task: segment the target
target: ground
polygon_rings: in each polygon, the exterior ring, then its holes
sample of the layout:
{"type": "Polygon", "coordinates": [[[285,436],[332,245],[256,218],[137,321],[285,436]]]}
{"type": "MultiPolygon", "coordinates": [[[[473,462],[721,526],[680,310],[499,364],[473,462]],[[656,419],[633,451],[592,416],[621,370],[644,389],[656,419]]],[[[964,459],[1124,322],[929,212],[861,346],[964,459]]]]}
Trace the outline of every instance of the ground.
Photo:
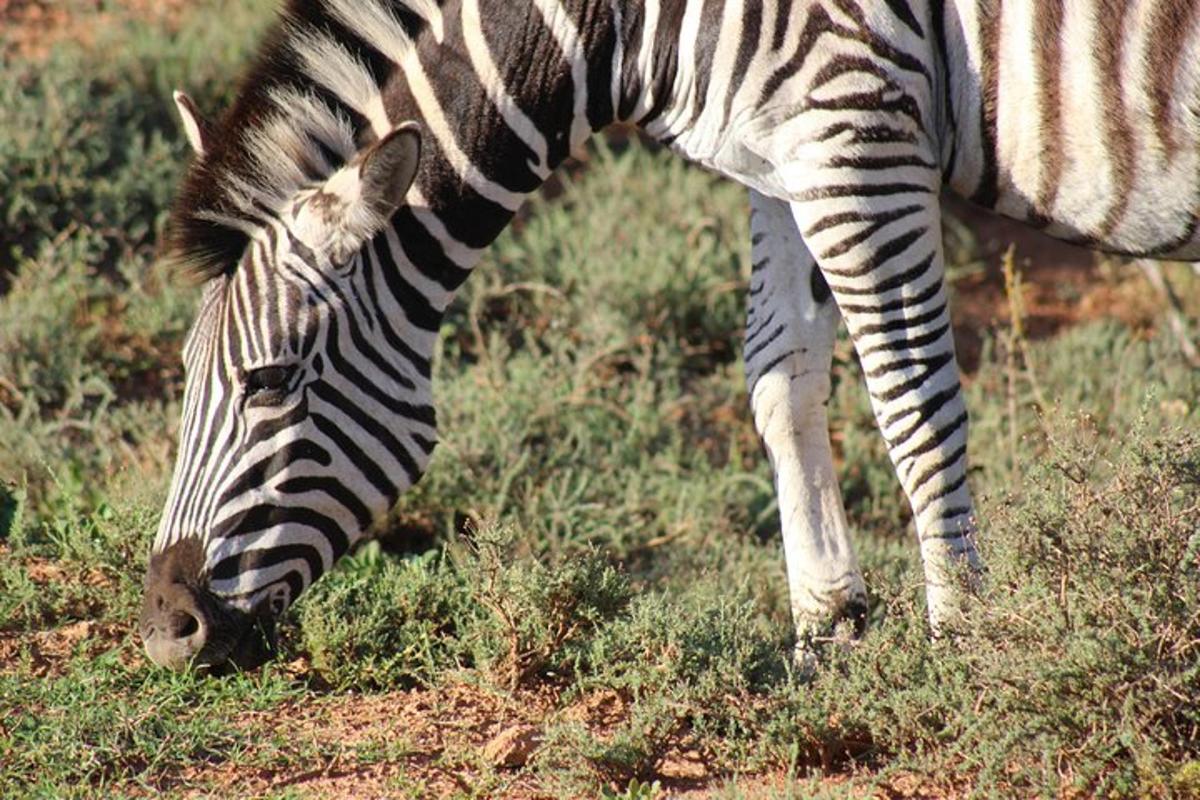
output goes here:
{"type": "MultiPolygon", "coordinates": [[[[871,633],[857,646],[830,649],[812,682],[790,673],[786,601],[770,477],[752,429],[737,355],[748,263],[744,194],[633,141],[600,142],[498,243],[449,315],[437,366],[443,442],[429,476],[404,503],[383,547],[367,548],[321,582],[285,621],[278,660],[250,676],[166,675],[147,664],[133,628],[146,552],[170,471],[182,378],[176,353],[196,295],[156,266],[157,238],[187,149],[171,116],[169,90],[183,84],[207,109],[221,106],[270,3],[0,3],[2,61],[0,199],[8,228],[0,236],[0,796],[511,797],[703,797],[1200,796],[1198,693],[1200,530],[1200,382],[1165,329],[1162,302],[1136,270],[951,202],[947,232],[956,336],[965,370],[984,552],[992,569],[988,593],[955,643],[928,641],[908,516],[875,431],[848,342],[839,343],[832,414],[840,478],[872,592],[871,633]],[[1023,289],[1007,291],[1002,262],[1010,245],[1023,289]]],[[[1191,322],[1200,314],[1200,282],[1184,267],[1166,268],[1191,322]]]]}

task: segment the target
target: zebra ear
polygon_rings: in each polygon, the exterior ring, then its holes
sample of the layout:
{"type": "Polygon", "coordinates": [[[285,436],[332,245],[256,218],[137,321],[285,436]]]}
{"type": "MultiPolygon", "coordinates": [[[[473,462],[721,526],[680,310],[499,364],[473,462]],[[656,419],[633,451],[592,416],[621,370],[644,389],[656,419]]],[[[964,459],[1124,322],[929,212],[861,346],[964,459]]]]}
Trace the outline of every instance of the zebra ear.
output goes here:
{"type": "Polygon", "coordinates": [[[206,144],[209,140],[211,127],[190,97],[181,91],[176,90],[173,95],[184,129],[185,134],[196,155],[203,156],[206,150],[206,144]]]}
{"type": "Polygon", "coordinates": [[[415,178],[420,159],[421,141],[416,123],[408,123],[394,129],[377,142],[367,148],[350,164],[334,173],[317,191],[302,195],[296,206],[296,229],[309,246],[326,253],[334,263],[346,263],[354,252],[384,229],[396,210],[404,203],[405,197],[415,178]]]}
{"type": "Polygon", "coordinates": [[[362,197],[379,218],[388,219],[403,203],[406,195],[416,176],[421,154],[421,139],[418,124],[410,122],[396,127],[367,150],[359,167],[362,197]]]}

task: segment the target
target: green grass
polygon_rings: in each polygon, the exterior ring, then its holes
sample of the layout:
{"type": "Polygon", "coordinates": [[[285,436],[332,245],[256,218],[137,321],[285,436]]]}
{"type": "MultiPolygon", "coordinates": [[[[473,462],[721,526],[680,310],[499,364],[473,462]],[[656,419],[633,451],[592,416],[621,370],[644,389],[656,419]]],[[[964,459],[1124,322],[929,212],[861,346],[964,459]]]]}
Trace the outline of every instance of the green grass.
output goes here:
{"type": "MultiPolygon", "coordinates": [[[[924,627],[919,564],[905,506],[874,425],[848,343],[839,344],[832,413],[843,488],[872,596],[871,631],[859,645],[830,651],[810,682],[792,673],[785,583],[770,474],[752,429],[738,352],[749,258],[744,191],[640,146],[598,147],[556,200],[533,199],[528,217],[493,248],[448,315],[435,368],[442,441],[428,476],[402,500],[385,547],[367,546],[310,591],[283,623],[281,658],[256,674],[219,678],[158,673],[144,662],[133,631],[145,558],[170,471],[181,383],[177,352],[196,292],[173,282],[153,263],[155,241],[186,151],[170,112],[169,89],[179,83],[216,108],[261,18],[261,5],[218,4],[168,35],[131,23],[109,33],[119,58],[59,51],[50,65],[8,64],[0,79],[0,213],[4,221],[0,321],[0,797],[178,794],[308,796],[317,773],[376,779],[374,793],[541,796],[657,797],[674,785],[669,769],[689,752],[707,766],[703,782],[718,796],[838,797],[909,786],[976,796],[1200,796],[1200,405],[1200,382],[1170,341],[1100,320],[1026,347],[1028,370],[1011,368],[1000,327],[967,389],[983,552],[990,570],[983,598],[953,637],[930,643],[924,627]],[[454,699],[465,693],[496,722],[536,721],[542,743],[521,771],[496,770],[479,753],[494,727],[468,725],[454,699]],[[341,744],[341,720],[357,708],[395,701],[370,734],[341,744]],[[457,734],[434,747],[425,718],[457,734]]],[[[954,275],[977,271],[980,255],[956,227],[954,275]]],[[[1185,279],[1178,288],[1194,303],[1199,287],[1185,279]]]]}

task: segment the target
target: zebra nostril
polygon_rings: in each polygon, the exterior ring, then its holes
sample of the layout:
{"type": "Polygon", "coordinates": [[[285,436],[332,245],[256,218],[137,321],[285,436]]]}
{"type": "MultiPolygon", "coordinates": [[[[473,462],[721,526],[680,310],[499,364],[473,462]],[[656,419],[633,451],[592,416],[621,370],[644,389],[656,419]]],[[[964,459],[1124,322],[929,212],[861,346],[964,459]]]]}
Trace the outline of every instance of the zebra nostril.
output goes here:
{"type": "Polygon", "coordinates": [[[179,611],[171,615],[168,626],[168,634],[174,639],[185,639],[190,637],[197,633],[200,629],[200,623],[196,616],[186,611],[179,611]]]}

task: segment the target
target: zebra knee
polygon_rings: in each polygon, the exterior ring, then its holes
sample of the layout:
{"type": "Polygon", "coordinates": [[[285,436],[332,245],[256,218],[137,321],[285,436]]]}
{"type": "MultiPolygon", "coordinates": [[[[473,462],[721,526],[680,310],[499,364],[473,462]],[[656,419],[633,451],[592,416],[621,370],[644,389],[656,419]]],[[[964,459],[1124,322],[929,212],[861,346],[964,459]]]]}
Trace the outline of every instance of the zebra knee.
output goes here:
{"type": "Polygon", "coordinates": [[[828,370],[806,369],[781,364],[766,374],[748,380],[751,406],[756,428],[761,436],[768,441],[779,436],[792,436],[814,425],[823,426],[827,422],[826,408],[832,394],[832,380],[828,370]]]}

